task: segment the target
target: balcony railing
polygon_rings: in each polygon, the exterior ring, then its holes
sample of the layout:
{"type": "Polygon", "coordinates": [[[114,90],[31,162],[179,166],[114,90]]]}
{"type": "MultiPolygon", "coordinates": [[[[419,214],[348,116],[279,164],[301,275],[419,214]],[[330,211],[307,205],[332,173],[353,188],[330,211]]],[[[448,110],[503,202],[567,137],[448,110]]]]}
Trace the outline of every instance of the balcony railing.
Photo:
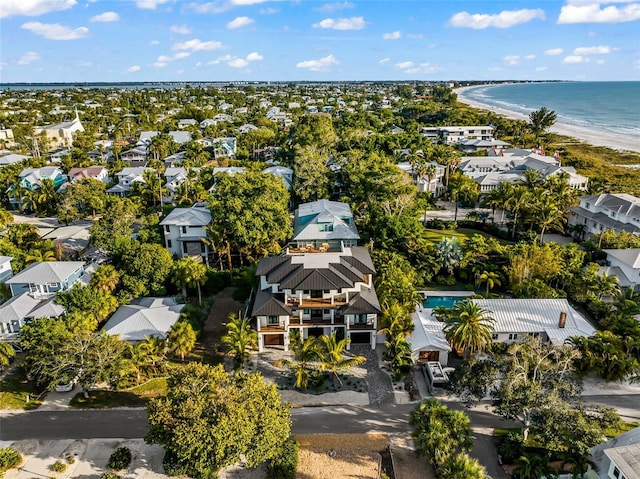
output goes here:
{"type": "Polygon", "coordinates": [[[310,318],[301,320],[299,317],[291,317],[289,323],[290,327],[297,327],[320,326],[343,325],[344,325],[344,318],[334,318],[333,323],[332,323],[330,317],[329,319],[317,318],[310,318]]]}
{"type": "Polygon", "coordinates": [[[274,332],[275,331],[280,332],[284,332],[285,331],[285,327],[284,325],[274,324],[266,324],[264,325],[259,325],[259,331],[263,332],[264,331],[274,332]]]}
{"type": "Polygon", "coordinates": [[[346,304],[344,295],[339,297],[334,297],[332,302],[331,298],[303,298],[300,302],[300,298],[292,297],[287,297],[287,305],[299,308],[300,309],[325,309],[335,308],[346,304]]]}
{"type": "Polygon", "coordinates": [[[365,330],[374,329],[375,327],[374,322],[372,321],[368,321],[365,323],[349,323],[348,325],[348,329],[353,330],[365,330]]]}

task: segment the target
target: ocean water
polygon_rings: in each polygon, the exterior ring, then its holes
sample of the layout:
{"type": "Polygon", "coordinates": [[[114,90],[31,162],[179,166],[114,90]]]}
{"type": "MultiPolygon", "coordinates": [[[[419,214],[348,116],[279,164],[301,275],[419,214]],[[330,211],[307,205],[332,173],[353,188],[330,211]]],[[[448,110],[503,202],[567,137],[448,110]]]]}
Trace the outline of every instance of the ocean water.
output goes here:
{"type": "Polygon", "coordinates": [[[543,106],[558,113],[557,122],[610,133],[640,138],[640,82],[563,82],[487,85],[467,90],[462,93],[463,97],[488,105],[527,115],[543,106]]]}

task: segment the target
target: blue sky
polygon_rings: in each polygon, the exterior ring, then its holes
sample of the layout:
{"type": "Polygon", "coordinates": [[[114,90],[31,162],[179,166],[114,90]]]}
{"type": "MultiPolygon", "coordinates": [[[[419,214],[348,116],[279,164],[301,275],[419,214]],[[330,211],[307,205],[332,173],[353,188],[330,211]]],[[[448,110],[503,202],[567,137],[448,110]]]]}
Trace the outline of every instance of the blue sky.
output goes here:
{"type": "Polygon", "coordinates": [[[640,80],[640,4],[630,0],[603,3],[596,0],[521,1],[341,0],[337,1],[215,0],[0,0],[0,82],[149,81],[310,80],[536,80],[555,79],[578,80],[640,80]]]}

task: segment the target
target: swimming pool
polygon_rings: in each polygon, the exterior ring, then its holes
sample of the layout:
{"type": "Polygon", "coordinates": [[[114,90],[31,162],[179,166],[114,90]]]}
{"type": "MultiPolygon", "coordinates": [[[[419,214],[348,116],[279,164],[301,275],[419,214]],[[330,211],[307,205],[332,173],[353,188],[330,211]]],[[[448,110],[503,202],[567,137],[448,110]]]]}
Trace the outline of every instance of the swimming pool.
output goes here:
{"type": "Polygon", "coordinates": [[[423,308],[435,308],[441,306],[447,308],[451,308],[458,302],[465,300],[467,296],[427,296],[423,301],[423,308]]]}

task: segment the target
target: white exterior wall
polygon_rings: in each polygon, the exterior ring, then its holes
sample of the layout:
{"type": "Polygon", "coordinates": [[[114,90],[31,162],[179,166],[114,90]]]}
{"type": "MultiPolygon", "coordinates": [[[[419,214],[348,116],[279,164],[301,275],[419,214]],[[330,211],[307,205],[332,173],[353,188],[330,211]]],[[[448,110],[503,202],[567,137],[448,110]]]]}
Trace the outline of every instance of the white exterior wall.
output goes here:
{"type": "MultiPolygon", "coordinates": [[[[171,254],[181,258],[191,255],[184,253],[182,244],[183,244],[182,238],[191,238],[196,237],[205,238],[207,237],[205,227],[201,226],[190,226],[164,225],[163,230],[165,247],[171,254]],[[182,229],[186,227],[186,231],[182,229]]],[[[209,250],[207,245],[205,245],[205,252],[201,253],[201,256],[206,256],[209,250]]],[[[194,241],[190,239],[189,241],[194,241]]]]}

